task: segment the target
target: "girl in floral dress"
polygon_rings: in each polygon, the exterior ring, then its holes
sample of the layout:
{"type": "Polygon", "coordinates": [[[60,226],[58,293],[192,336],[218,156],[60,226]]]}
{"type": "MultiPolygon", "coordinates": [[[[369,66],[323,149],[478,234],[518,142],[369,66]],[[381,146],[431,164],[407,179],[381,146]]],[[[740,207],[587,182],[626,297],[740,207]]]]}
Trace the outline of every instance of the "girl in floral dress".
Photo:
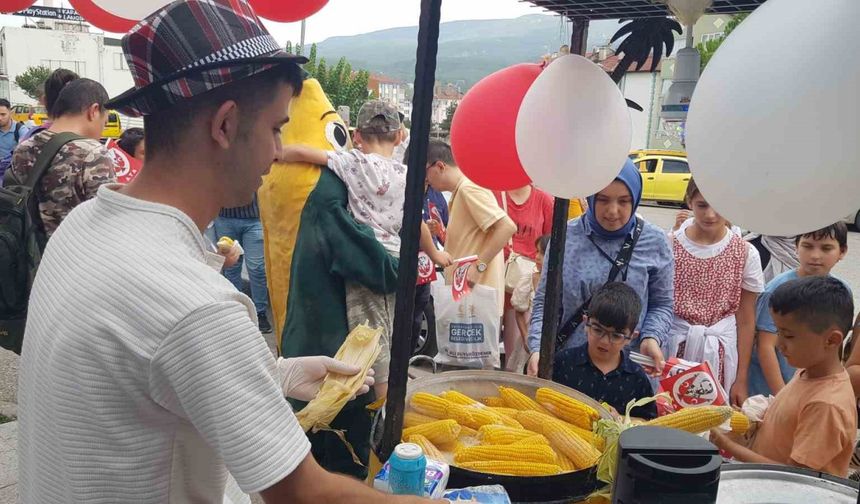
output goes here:
{"type": "Polygon", "coordinates": [[[755,310],[757,295],[765,289],[759,254],[756,249],[730,230],[728,222],[708,204],[692,179],[687,190],[686,201],[693,214],[692,222],[671,233],[671,242],[675,263],[674,318],[670,334],[672,345],[670,354],[691,361],[708,363],[715,377],[730,394],[732,403],[740,405],[747,397],[747,376],[755,332],[755,310]]]}

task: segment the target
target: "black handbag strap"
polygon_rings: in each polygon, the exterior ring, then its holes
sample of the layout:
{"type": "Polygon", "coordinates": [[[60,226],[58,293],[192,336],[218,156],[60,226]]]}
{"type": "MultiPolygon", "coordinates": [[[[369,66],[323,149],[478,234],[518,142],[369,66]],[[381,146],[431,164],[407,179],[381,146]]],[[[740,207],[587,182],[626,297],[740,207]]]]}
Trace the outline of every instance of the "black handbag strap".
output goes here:
{"type": "MultiPolygon", "coordinates": [[[[589,234],[588,238],[592,243],[612,264],[606,284],[615,280],[620,272],[624,271],[622,278],[626,282],[627,272],[631,258],[644,226],[644,220],[637,216],[636,223],[633,233],[628,235],[618,253],[617,257],[613,260],[594,242],[593,238],[589,234]]],[[[589,296],[577,309],[569,319],[563,323],[556,335],[555,349],[558,351],[563,348],[565,343],[573,334],[581,323],[586,310],[593,296],[589,296]]]]}

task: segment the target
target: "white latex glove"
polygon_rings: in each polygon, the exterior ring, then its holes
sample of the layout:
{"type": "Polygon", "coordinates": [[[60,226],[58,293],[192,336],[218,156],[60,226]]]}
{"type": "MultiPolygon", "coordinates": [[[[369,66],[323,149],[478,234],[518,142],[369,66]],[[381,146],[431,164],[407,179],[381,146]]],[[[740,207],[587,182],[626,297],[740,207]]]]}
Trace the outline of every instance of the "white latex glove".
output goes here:
{"type": "MultiPolygon", "coordinates": [[[[324,356],[311,356],[285,359],[278,358],[277,363],[283,394],[287,397],[303,401],[309,401],[316,396],[328,372],[349,376],[357,374],[361,371],[359,367],[347,364],[332,358],[324,356]]],[[[366,394],[374,384],[373,370],[371,369],[365,379],[365,383],[358,391],[356,395],[366,394]]]]}

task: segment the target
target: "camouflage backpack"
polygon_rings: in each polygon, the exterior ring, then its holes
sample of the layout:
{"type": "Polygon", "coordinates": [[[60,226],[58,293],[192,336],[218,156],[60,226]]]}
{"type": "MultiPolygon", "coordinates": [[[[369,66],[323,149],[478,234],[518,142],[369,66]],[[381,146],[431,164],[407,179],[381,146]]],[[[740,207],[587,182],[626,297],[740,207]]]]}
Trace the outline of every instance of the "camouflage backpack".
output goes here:
{"type": "Polygon", "coordinates": [[[11,170],[6,172],[4,184],[0,189],[0,346],[21,354],[30,290],[47,238],[42,228],[37,199],[34,194],[35,188],[59,151],[65,144],[84,137],[71,133],[58,133],[49,140],[40,153],[25,182],[16,181],[11,170]]]}

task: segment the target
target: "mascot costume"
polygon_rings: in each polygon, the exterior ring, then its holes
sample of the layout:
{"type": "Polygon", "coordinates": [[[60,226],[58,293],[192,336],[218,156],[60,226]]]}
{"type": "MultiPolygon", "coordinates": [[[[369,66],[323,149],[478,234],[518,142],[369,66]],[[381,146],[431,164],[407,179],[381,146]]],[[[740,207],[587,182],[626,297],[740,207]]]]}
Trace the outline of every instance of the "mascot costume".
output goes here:
{"type": "MultiPolygon", "coordinates": [[[[344,282],[354,282],[380,293],[393,293],[397,286],[397,260],[391,257],[377,240],[369,227],[357,223],[349,212],[346,186],[329,170],[310,164],[276,163],[264,180],[258,198],[264,233],[267,274],[279,352],[285,357],[316,355],[334,356],[348,334],[344,282]]],[[[330,425],[331,429],[341,431],[343,440],[333,431],[308,432],[314,458],[329,471],[366,478],[370,444],[371,417],[365,406],[374,399],[372,391],[348,403],[330,425]]],[[[289,121],[283,132],[283,143],[308,145],[325,150],[346,150],[349,146],[349,132],[316,80],[306,80],[301,95],[293,99],[289,121]]],[[[304,403],[291,400],[294,410],[302,410],[304,403]]]]}
{"type": "MultiPolygon", "coordinates": [[[[264,247],[266,271],[278,349],[280,353],[282,332],[286,319],[287,299],[289,291],[292,257],[298,233],[302,210],[310,193],[315,187],[320,177],[320,167],[304,163],[275,163],[257,193],[264,236],[264,247]]],[[[348,133],[344,123],[328,99],[317,80],[309,79],[304,81],[302,93],[291,101],[290,120],[284,128],[282,135],[283,144],[302,144],[325,150],[347,150],[350,146],[348,133]]]]}

